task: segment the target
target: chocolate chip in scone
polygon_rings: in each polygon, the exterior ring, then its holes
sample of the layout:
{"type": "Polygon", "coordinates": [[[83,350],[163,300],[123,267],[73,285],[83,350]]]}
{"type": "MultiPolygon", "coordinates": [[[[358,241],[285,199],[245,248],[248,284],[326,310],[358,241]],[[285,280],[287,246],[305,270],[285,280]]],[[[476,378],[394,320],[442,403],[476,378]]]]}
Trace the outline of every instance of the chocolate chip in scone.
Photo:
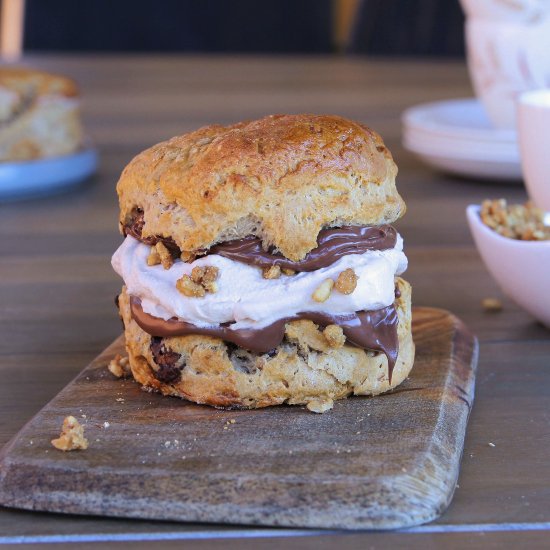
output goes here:
{"type": "Polygon", "coordinates": [[[296,349],[296,353],[304,362],[308,363],[309,355],[309,351],[303,347],[301,346],[297,346],[296,349]]]}
{"type": "Polygon", "coordinates": [[[278,351],[276,347],[264,353],[254,353],[242,348],[231,342],[225,341],[227,355],[232,364],[233,368],[237,371],[249,374],[254,374],[261,370],[268,359],[275,357],[278,351]]]}
{"type": "Polygon", "coordinates": [[[224,341],[224,343],[226,346],[226,351],[228,355],[233,352],[239,348],[239,346],[238,346],[232,342],[228,341],[224,341]]]}
{"type": "Polygon", "coordinates": [[[131,212],[129,218],[126,222],[123,228],[123,232],[125,236],[129,235],[133,237],[138,240],[142,240],[142,232],[144,224],[144,213],[142,209],[136,206],[131,212]]]}
{"type": "Polygon", "coordinates": [[[182,359],[182,355],[169,349],[164,345],[163,338],[159,337],[151,337],[150,349],[158,369],[154,370],[153,374],[158,381],[169,384],[176,383],[180,380],[182,370],[186,363],[182,359]]]}
{"type": "Polygon", "coordinates": [[[232,364],[233,368],[237,371],[242,372],[248,374],[253,374],[257,372],[258,368],[257,360],[257,356],[246,350],[238,347],[229,354],[229,358],[232,364]]]}

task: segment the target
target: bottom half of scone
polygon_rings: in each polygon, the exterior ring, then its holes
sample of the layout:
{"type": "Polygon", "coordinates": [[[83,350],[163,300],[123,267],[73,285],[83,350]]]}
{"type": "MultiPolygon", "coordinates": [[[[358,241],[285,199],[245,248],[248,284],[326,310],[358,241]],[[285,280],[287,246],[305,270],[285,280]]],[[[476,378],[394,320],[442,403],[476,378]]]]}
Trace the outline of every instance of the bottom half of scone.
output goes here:
{"type": "Polygon", "coordinates": [[[411,330],[411,287],[404,279],[396,278],[396,306],[398,318],[397,332],[399,349],[396,362],[390,374],[388,367],[388,359],[384,353],[360,348],[346,343],[340,347],[331,346],[321,327],[309,320],[297,320],[286,323],[284,339],[277,347],[267,353],[253,353],[218,338],[200,335],[192,335],[160,338],[146,333],[131,316],[130,297],[124,287],[119,298],[120,313],[124,324],[126,344],[132,375],[144,388],[179,397],[198,403],[225,408],[256,408],[282,404],[306,404],[316,401],[327,402],[353,395],[376,395],[396,387],[408,376],[413,364],[415,351],[411,330]]]}

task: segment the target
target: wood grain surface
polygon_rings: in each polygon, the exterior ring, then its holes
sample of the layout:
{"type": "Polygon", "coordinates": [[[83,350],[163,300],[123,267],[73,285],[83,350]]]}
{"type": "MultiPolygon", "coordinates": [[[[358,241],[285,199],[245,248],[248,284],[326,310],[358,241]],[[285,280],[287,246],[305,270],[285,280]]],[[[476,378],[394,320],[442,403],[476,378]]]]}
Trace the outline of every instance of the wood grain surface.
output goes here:
{"type": "Polygon", "coordinates": [[[549,380],[550,332],[502,295],[479,259],[465,221],[464,207],[488,197],[505,197],[514,203],[526,200],[523,186],[454,178],[435,172],[402,148],[400,114],[406,107],[425,102],[473,95],[464,63],[326,57],[92,56],[29,56],[24,62],[44,69],[68,74],[78,80],[84,96],[83,113],[87,129],[102,155],[99,172],[88,184],[65,195],[0,206],[0,446],[6,442],[121,332],[113,299],[121,285],[108,260],[119,243],[115,184],[124,165],[142,149],[158,141],[211,122],[232,122],[276,112],[313,112],[342,114],[369,124],[382,134],[399,167],[397,185],[409,209],[398,225],[410,264],[405,276],[413,285],[413,304],[448,309],[461,318],[480,340],[480,355],[476,385],[476,402],[471,414],[457,489],[448,510],[436,521],[410,532],[346,535],[222,526],[70,516],[0,508],[0,543],[57,543],[83,540],[104,547],[133,548],[138,540],[155,540],[159,548],[172,548],[182,539],[188,548],[215,548],[232,543],[214,538],[240,538],[232,544],[240,547],[341,548],[482,548],[547,548],[550,525],[550,385],[549,380]],[[484,312],[479,302],[489,296],[501,298],[504,310],[494,315],[484,312]]]}
{"type": "Polygon", "coordinates": [[[409,378],[392,392],[373,398],[355,398],[338,401],[333,410],[319,416],[302,407],[271,407],[263,410],[222,411],[172,398],[143,393],[135,383],[115,379],[106,368],[116,353],[125,353],[121,336],[27,424],[0,454],[0,505],[33,510],[153,519],[260,525],[352,529],[385,529],[409,527],[433,520],[446,508],[455,490],[468,416],[473,403],[477,342],[460,320],[443,310],[420,308],[413,311],[413,335],[417,348],[414,368],[409,378]],[[91,444],[86,451],[66,453],[53,449],[50,443],[67,415],[78,417],[91,444]]]}

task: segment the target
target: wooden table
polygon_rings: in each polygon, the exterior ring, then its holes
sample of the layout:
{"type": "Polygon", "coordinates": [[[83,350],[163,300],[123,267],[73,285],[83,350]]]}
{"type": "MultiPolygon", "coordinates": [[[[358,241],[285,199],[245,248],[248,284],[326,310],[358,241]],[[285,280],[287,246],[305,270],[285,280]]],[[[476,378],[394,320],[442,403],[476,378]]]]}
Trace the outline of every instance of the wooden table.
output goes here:
{"type": "Polygon", "coordinates": [[[177,547],[184,538],[188,548],[225,548],[229,543],[242,548],[330,548],[407,548],[436,547],[455,548],[547,547],[550,528],[550,333],[502,295],[480,261],[466,226],[464,208],[487,197],[506,197],[515,202],[525,200],[522,187],[456,179],[433,172],[400,146],[400,113],[405,107],[427,101],[472,95],[464,64],[329,58],[141,57],[58,57],[30,57],[27,62],[42,68],[69,74],[79,81],[85,98],[83,108],[87,129],[102,154],[99,172],[87,186],[57,197],[0,206],[0,326],[0,446],[5,442],[122,330],[112,301],[121,283],[110,268],[110,256],[119,243],[115,184],[123,167],[136,153],[155,142],[211,122],[230,122],[276,112],[334,112],[369,123],[383,135],[399,166],[398,187],[408,204],[408,213],[397,226],[404,237],[410,265],[406,278],[413,284],[415,304],[441,307],[455,312],[479,337],[481,346],[476,399],[469,426],[458,488],[449,510],[436,522],[401,533],[332,533],[147,522],[61,516],[0,509],[0,544],[78,541],[83,549],[100,540],[106,546],[147,548],[154,539],[163,548],[177,547]],[[504,310],[496,314],[484,313],[479,302],[489,295],[503,299],[504,310]]]}

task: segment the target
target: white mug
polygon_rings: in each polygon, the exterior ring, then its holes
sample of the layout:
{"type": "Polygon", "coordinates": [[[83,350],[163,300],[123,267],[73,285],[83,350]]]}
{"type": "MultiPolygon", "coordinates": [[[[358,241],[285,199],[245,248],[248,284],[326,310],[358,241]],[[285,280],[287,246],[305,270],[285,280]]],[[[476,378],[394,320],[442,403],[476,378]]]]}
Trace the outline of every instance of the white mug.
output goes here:
{"type": "Polygon", "coordinates": [[[521,157],[522,169],[527,190],[530,197],[537,207],[550,213],[550,88],[527,92],[521,95],[518,102],[518,134],[521,157]]]}
{"type": "Polygon", "coordinates": [[[463,10],[467,17],[485,19],[494,22],[527,23],[533,21],[542,16],[546,10],[550,8],[548,0],[460,0],[463,10]]]}
{"type": "Polygon", "coordinates": [[[482,102],[488,115],[495,127],[500,128],[514,129],[516,124],[516,102],[519,95],[527,90],[550,86],[550,4],[550,0],[516,0],[512,3],[505,0],[461,0],[464,9],[468,16],[465,31],[468,66],[472,82],[476,95],[482,102]]]}

